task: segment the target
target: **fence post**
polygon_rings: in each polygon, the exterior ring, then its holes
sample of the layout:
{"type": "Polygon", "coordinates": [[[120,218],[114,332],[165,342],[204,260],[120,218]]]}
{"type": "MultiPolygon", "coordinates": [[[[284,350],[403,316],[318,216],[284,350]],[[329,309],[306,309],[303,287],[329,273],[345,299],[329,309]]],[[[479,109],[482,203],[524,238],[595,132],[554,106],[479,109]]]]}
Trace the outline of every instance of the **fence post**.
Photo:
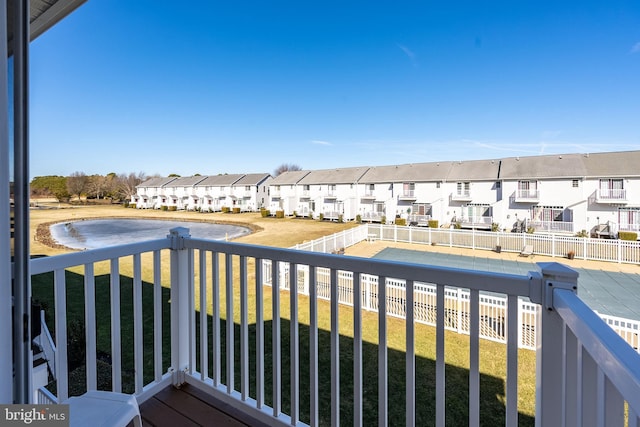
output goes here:
{"type": "Polygon", "coordinates": [[[539,304],[536,325],[536,346],[537,350],[536,365],[536,426],[561,425],[564,418],[565,406],[564,380],[565,376],[565,322],[554,309],[553,304],[554,289],[570,289],[576,292],[577,286],[578,273],[570,268],[558,263],[538,263],[539,274],[531,273],[530,298],[532,302],[539,304]]]}
{"type": "Polygon", "coordinates": [[[193,300],[189,297],[192,274],[190,270],[189,253],[184,244],[184,240],[190,238],[189,229],[182,227],[177,227],[170,230],[168,237],[171,241],[170,259],[171,273],[171,287],[170,291],[171,303],[171,361],[172,381],[175,386],[185,382],[184,373],[189,367],[190,340],[191,336],[190,313],[193,309],[193,300]]]}

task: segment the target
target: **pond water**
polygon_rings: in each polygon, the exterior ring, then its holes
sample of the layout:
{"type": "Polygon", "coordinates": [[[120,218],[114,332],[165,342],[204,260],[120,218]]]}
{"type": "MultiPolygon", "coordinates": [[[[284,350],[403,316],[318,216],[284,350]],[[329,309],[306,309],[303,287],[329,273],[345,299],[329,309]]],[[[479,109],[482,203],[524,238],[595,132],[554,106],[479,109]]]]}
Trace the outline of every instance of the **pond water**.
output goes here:
{"type": "Polygon", "coordinates": [[[187,227],[192,237],[214,240],[230,239],[248,234],[252,231],[245,227],[230,225],[180,221],[149,220],[133,219],[106,219],[102,220],[86,220],[54,224],[50,228],[51,236],[58,244],[75,249],[93,249],[167,237],[169,230],[176,227],[187,227]]]}

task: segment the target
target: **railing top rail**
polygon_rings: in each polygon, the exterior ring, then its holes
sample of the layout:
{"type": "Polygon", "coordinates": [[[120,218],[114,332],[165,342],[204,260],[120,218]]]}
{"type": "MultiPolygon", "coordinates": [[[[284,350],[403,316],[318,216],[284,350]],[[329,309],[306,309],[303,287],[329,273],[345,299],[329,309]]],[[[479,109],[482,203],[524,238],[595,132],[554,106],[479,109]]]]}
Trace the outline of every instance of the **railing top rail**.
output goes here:
{"type": "Polygon", "coordinates": [[[170,248],[171,242],[169,238],[159,239],[122,245],[64,254],[51,257],[45,257],[32,259],[30,265],[30,274],[38,274],[85,264],[92,263],[139,253],[170,248]]]}
{"type": "Polygon", "coordinates": [[[640,414],[640,356],[629,345],[577,296],[571,291],[555,288],[553,296],[553,305],[555,309],[604,373],[608,377],[635,412],[640,414]]]}
{"type": "Polygon", "coordinates": [[[387,277],[431,283],[444,284],[454,287],[483,290],[512,295],[529,296],[533,281],[541,281],[539,274],[532,273],[527,276],[492,272],[487,272],[391,261],[329,254],[290,249],[277,248],[231,242],[207,240],[192,238],[184,241],[186,248],[207,250],[224,253],[303,265],[309,265],[347,271],[358,272],[387,277]]]}

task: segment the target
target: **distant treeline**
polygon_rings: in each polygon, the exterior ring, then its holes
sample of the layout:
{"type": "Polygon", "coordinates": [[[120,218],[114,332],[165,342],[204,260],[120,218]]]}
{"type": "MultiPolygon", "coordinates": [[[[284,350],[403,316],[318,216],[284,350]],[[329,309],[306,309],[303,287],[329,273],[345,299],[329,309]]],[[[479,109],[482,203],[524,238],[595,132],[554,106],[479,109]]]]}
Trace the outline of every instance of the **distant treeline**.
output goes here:
{"type": "Polygon", "coordinates": [[[75,172],[68,176],[40,176],[33,179],[30,184],[31,197],[53,197],[62,202],[70,201],[74,198],[80,199],[110,199],[114,201],[121,201],[130,200],[132,195],[136,194],[136,186],[148,178],[144,173],[137,173],[122,174],[110,173],[106,175],[87,175],[82,172],[75,172]]]}

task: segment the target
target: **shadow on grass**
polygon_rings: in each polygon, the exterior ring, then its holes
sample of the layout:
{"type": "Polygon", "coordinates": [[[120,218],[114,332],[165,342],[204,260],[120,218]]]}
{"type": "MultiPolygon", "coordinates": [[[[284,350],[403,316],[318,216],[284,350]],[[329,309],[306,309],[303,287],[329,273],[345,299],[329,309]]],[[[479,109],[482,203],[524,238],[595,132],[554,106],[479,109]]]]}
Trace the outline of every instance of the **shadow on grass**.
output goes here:
{"type": "MultiPolygon", "coordinates": [[[[66,271],[67,303],[68,351],[70,364],[75,368],[69,373],[70,395],[82,394],[86,389],[84,327],[84,275],[66,271]]],[[[98,368],[99,388],[109,389],[111,385],[111,323],[109,275],[100,275],[95,277],[98,368]]],[[[122,375],[123,391],[129,393],[134,392],[133,307],[133,282],[130,277],[120,276],[122,362],[122,375]]],[[[446,369],[446,425],[468,425],[469,403],[468,370],[447,364],[446,369]]],[[[416,425],[435,425],[435,360],[416,356],[416,425]]],[[[405,425],[405,382],[406,356],[404,352],[388,349],[388,419],[390,425],[405,425]]],[[[364,425],[376,425],[378,421],[378,345],[363,341],[363,409],[364,425]]],[[[480,416],[482,425],[505,425],[505,384],[502,378],[480,374],[480,416]]],[[[340,355],[340,422],[350,426],[353,422],[353,338],[341,335],[339,339],[340,355]]],[[[318,330],[319,364],[319,383],[318,390],[321,425],[329,425],[331,414],[331,394],[330,333],[325,330],[318,330]]],[[[144,281],[143,286],[142,318],[144,354],[143,370],[146,383],[153,379],[153,285],[144,281]]],[[[299,323],[300,409],[302,421],[309,423],[310,392],[309,367],[309,326],[299,323]]],[[[282,411],[290,413],[290,321],[281,318],[282,411]]],[[[48,273],[32,277],[33,297],[45,307],[47,324],[51,330],[54,325],[53,275],[48,273]]],[[[264,327],[265,395],[267,404],[272,406],[272,321],[265,321],[264,327]]],[[[163,373],[168,369],[170,358],[170,317],[169,288],[162,288],[163,334],[163,373]]],[[[255,398],[256,324],[250,324],[249,332],[250,395],[255,398]]],[[[240,327],[236,324],[234,328],[235,382],[237,389],[240,383],[240,327]]],[[[225,320],[220,321],[222,382],[226,384],[225,320]]],[[[534,425],[533,417],[520,413],[519,425],[534,425]]],[[[197,315],[195,336],[198,341],[200,323],[197,315]]],[[[211,334],[212,317],[208,315],[209,338],[211,334]]],[[[209,373],[213,369],[209,355],[209,373]]]]}

